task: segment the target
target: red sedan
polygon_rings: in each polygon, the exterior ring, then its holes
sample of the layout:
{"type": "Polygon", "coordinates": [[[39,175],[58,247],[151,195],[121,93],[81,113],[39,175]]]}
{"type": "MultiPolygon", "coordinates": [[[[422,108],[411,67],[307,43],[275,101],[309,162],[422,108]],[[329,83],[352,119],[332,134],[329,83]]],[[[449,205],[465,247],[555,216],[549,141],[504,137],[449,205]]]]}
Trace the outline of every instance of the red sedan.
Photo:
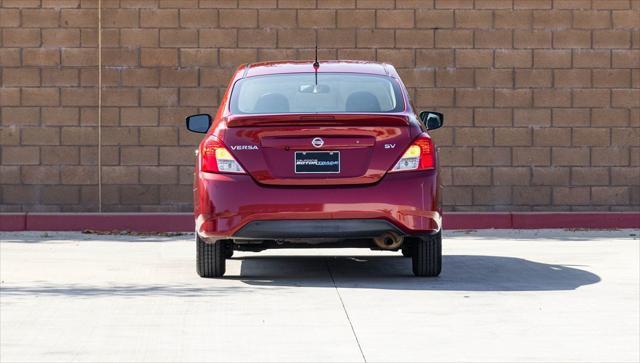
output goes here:
{"type": "Polygon", "coordinates": [[[219,277],[225,273],[225,261],[235,250],[254,251],[276,248],[359,247],[396,251],[412,258],[413,272],[416,276],[438,276],[441,270],[441,236],[442,220],[439,199],[437,150],[427,131],[443,126],[443,114],[426,110],[417,116],[410,103],[407,91],[394,67],[388,64],[354,61],[294,61],[249,64],[239,67],[232,78],[214,118],[206,114],[189,116],[186,121],[188,130],[206,134],[197,151],[194,184],[194,208],[196,225],[197,271],[201,277],[219,277]]]}

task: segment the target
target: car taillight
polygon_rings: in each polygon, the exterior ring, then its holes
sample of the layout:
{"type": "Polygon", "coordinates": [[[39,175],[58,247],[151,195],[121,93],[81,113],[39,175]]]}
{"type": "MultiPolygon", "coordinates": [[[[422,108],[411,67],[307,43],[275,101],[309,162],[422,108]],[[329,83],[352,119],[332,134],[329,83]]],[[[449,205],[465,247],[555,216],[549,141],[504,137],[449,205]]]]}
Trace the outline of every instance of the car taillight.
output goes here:
{"type": "Polygon", "coordinates": [[[435,165],[435,151],[431,139],[424,134],[422,134],[410,145],[402,156],[391,170],[393,172],[398,171],[421,170],[433,169],[435,165]]]}
{"type": "Polygon", "coordinates": [[[223,143],[213,136],[209,136],[203,144],[200,151],[201,159],[201,171],[215,173],[240,173],[245,174],[244,170],[227,149],[223,143]]]}

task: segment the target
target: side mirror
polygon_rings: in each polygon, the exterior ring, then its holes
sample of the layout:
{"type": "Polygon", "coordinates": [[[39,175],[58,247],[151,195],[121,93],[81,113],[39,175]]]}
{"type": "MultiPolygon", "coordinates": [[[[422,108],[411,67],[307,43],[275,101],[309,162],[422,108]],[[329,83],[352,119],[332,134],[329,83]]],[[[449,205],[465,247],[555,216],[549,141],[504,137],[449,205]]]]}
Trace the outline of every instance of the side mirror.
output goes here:
{"type": "Polygon", "coordinates": [[[186,119],[186,126],[188,130],[193,132],[200,133],[206,133],[209,129],[211,125],[212,121],[211,116],[207,114],[198,114],[196,115],[188,116],[186,119]]]}
{"type": "Polygon", "coordinates": [[[442,113],[430,111],[424,111],[419,114],[421,120],[425,125],[428,130],[432,130],[437,129],[443,126],[444,120],[444,116],[442,113]]]}

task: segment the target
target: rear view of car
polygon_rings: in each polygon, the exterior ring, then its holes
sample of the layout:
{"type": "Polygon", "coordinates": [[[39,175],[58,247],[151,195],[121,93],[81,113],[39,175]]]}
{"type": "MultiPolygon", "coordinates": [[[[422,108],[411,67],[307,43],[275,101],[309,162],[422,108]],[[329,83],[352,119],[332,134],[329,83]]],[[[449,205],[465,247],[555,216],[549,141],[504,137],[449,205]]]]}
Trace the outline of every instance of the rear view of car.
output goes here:
{"type": "Polygon", "coordinates": [[[422,112],[418,118],[411,107],[406,89],[392,66],[377,62],[277,62],[241,66],[233,77],[214,118],[204,114],[187,117],[188,130],[206,133],[197,151],[194,184],[194,207],[196,224],[197,270],[202,277],[219,277],[225,273],[225,259],[231,257],[234,250],[257,251],[274,248],[358,247],[393,251],[402,250],[403,255],[412,258],[414,274],[418,276],[437,276],[441,269],[441,220],[437,167],[437,151],[427,131],[442,126],[443,116],[436,112],[422,112]]]}

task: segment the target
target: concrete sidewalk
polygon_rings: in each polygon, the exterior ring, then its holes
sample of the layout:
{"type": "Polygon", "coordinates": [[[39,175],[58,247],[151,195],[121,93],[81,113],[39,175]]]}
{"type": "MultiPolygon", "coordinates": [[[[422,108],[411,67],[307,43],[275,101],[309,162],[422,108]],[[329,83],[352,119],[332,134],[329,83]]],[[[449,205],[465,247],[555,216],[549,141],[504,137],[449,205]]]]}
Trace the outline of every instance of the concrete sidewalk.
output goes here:
{"type": "Polygon", "coordinates": [[[103,236],[74,233],[0,233],[0,361],[448,361],[640,361],[640,253],[638,231],[563,231],[559,230],[487,231],[474,232],[450,231],[445,232],[443,272],[439,279],[413,278],[409,260],[396,253],[354,249],[332,250],[277,250],[258,253],[237,253],[228,263],[225,279],[200,279],[195,272],[195,249],[191,235],[173,237],[103,236]]]}

